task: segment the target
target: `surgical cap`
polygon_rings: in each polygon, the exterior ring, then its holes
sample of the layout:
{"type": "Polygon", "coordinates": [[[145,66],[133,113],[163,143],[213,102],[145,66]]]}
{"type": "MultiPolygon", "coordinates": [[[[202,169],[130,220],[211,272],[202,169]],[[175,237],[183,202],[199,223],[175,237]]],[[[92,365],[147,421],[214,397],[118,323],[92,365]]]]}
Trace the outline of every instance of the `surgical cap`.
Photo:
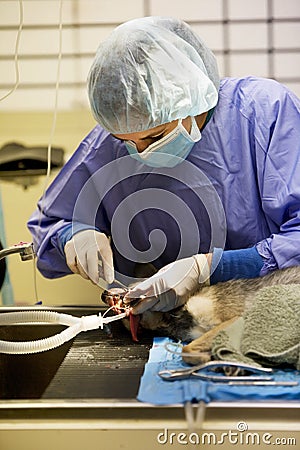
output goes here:
{"type": "Polygon", "coordinates": [[[171,121],[189,116],[195,116],[207,111],[216,105],[218,97],[219,77],[215,57],[189,25],[177,19],[165,17],[145,17],[127,22],[117,27],[98,49],[88,77],[88,91],[92,112],[97,122],[110,133],[123,134],[143,131],[171,121]]]}

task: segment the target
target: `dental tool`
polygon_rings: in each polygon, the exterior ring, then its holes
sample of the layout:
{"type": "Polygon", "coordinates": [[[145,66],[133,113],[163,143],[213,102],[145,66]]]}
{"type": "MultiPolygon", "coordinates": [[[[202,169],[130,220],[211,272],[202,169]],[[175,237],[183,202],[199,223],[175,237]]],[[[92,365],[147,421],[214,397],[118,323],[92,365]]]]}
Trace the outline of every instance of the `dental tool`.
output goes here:
{"type": "MultiPolygon", "coordinates": [[[[115,278],[114,278],[112,283],[109,284],[112,285],[118,285],[120,288],[125,289],[128,291],[128,287],[120,281],[115,278]]],[[[102,279],[102,275],[101,274],[103,270],[103,264],[101,260],[99,258],[98,263],[99,275],[102,279]]]]}
{"type": "Polygon", "coordinates": [[[243,385],[250,386],[287,386],[291,387],[294,386],[298,386],[299,383],[296,381],[288,381],[262,380],[252,381],[254,380],[251,381],[230,381],[229,380],[228,385],[240,385],[245,386],[243,385]]]}
{"type": "Polygon", "coordinates": [[[248,364],[230,361],[224,361],[210,361],[206,363],[191,367],[172,370],[161,370],[158,374],[161,378],[168,381],[172,381],[186,379],[190,377],[194,377],[208,381],[231,382],[238,381],[243,382],[252,381],[271,381],[274,379],[269,376],[263,376],[265,375],[274,373],[271,368],[267,368],[259,367],[248,364]],[[226,368],[234,368],[249,371],[256,375],[246,376],[241,375],[235,376],[228,376],[221,374],[223,373],[217,374],[208,373],[212,370],[217,369],[223,369],[226,368]]]}

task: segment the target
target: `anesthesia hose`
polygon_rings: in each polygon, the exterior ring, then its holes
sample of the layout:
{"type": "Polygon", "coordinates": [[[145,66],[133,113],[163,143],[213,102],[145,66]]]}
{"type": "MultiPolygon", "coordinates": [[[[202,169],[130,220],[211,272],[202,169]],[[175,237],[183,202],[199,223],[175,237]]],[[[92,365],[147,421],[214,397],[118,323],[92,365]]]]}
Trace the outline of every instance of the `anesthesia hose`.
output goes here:
{"type": "Polygon", "coordinates": [[[66,314],[49,311],[31,311],[0,313],[0,326],[13,325],[23,325],[21,324],[39,325],[43,323],[62,325],[69,327],[54,336],[38,340],[21,342],[15,342],[0,340],[0,353],[15,354],[28,354],[37,353],[53,349],[61,345],[70,340],[83,331],[94,330],[99,328],[103,329],[104,324],[127,317],[127,312],[122,313],[114,316],[105,317],[107,310],[102,317],[101,313],[98,315],[93,315],[78,317],[66,314]]]}

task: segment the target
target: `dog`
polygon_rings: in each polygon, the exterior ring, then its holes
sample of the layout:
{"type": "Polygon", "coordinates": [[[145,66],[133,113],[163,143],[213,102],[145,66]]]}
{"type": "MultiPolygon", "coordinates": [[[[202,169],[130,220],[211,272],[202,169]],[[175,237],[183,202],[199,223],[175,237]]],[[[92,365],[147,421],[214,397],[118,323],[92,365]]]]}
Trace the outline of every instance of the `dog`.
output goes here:
{"type": "MultiPolygon", "coordinates": [[[[185,343],[182,350],[182,356],[184,361],[191,364],[205,363],[211,359],[211,348],[213,340],[218,332],[242,316],[254,303],[256,294],[264,287],[278,285],[299,284],[300,289],[300,266],[288,268],[274,271],[265,276],[251,279],[239,279],[222,282],[209,286],[200,285],[196,290],[189,295],[184,305],[168,312],[157,312],[148,310],[139,316],[139,326],[143,329],[152,330],[161,335],[167,336],[185,343]]],[[[106,295],[113,294],[113,291],[106,291],[106,295]]],[[[122,290],[118,289],[118,295],[122,296],[122,290]]],[[[102,294],[102,299],[107,302],[107,298],[102,294]]]]}

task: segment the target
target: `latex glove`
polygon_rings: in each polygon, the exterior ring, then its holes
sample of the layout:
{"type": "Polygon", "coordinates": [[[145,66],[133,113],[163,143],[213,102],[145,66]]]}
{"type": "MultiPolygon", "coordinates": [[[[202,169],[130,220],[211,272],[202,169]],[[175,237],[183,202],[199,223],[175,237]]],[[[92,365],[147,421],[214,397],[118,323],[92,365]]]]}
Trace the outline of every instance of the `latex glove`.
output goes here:
{"type": "Polygon", "coordinates": [[[113,257],[110,245],[109,240],[105,234],[94,230],[84,230],[75,234],[65,245],[64,250],[67,264],[71,271],[76,274],[80,274],[84,279],[90,279],[93,283],[98,284],[99,282],[99,276],[109,283],[112,283],[114,278],[113,257]]]}
{"type": "Polygon", "coordinates": [[[204,254],[200,254],[194,256],[176,261],[159,270],[155,275],[138,284],[125,295],[124,299],[124,303],[129,303],[133,299],[142,298],[132,309],[132,314],[141,314],[147,310],[167,312],[184,304],[189,299],[190,295],[196,291],[200,284],[205,283],[209,283],[209,279],[210,269],[208,260],[204,254]]]}

